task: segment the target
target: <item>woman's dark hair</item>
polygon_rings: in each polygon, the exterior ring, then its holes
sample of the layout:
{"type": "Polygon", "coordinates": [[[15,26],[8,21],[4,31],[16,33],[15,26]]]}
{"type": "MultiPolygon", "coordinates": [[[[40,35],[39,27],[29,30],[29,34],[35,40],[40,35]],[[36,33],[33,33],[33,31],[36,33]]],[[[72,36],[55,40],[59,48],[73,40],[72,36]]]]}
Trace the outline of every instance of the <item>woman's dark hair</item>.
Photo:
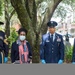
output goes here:
{"type": "Polygon", "coordinates": [[[27,30],[23,28],[21,28],[18,30],[18,34],[22,33],[20,32],[25,32],[27,36],[27,30]]]}

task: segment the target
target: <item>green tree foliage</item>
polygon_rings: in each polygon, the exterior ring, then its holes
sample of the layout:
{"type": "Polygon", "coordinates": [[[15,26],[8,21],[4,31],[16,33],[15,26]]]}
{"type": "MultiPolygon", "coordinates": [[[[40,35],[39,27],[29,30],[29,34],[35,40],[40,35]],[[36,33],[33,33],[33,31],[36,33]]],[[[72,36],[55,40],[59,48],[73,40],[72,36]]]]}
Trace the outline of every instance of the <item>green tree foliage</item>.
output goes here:
{"type": "Polygon", "coordinates": [[[65,20],[65,19],[67,16],[67,14],[72,13],[70,15],[72,16],[73,13],[73,21],[75,18],[75,14],[74,16],[75,10],[75,0],[62,0],[62,1],[58,6],[54,13],[53,17],[56,17],[54,18],[59,17],[63,20],[65,20]]]}
{"type": "Polygon", "coordinates": [[[68,12],[66,7],[65,9],[65,4],[64,7],[62,3],[61,2],[55,11],[53,17],[56,17],[54,18],[59,17],[61,17],[59,18],[65,19],[67,15],[68,12]]]}

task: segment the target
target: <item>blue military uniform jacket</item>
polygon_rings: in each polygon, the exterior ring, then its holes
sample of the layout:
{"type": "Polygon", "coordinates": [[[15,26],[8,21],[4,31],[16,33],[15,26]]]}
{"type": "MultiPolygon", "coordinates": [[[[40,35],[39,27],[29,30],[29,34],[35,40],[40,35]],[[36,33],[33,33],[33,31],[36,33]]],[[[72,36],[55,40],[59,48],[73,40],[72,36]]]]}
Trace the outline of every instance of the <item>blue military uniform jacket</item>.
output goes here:
{"type": "MultiPolygon", "coordinates": [[[[11,61],[12,63],[16,61],[17,60],[19,60],[19,44],[18,46],[17,42],[15,42],[12,44],[11,51],[11,61]]],[[[32,54],[32,50],[30,45],[28,41],[26,43],[28,48],[29,54],[29,58],[31,58],[32,54]]]]}
{"type": "Polygon", "coordinates": [[[72,58],[72,62],[75,62],[75,38],[74,40],[73,51],[72,58]]]}
{"type": "Polygon", "coordinates": [[[57,62],[61,59],[62,60],[64,60],[64,45],[62,36],[56,33],[55,34],[55,38],[53,42],[51,42],[50,33],[43,35],[42,38],[42,42],[40,46],[40,55],[41,61],[43,58],[46,62],[47,63],[59,63],[57,62]]]}

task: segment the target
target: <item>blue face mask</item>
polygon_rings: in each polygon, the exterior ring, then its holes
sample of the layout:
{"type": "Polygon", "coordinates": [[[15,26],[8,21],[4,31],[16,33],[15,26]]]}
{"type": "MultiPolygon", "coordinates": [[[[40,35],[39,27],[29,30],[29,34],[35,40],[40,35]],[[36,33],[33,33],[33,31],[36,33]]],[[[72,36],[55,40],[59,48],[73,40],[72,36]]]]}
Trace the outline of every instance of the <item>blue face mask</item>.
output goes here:
{"type": "Polygon", "coordinates": [[[23,41],[27,38],[26,37],[21,35],[19,38],[22,42],[23,41]]]}

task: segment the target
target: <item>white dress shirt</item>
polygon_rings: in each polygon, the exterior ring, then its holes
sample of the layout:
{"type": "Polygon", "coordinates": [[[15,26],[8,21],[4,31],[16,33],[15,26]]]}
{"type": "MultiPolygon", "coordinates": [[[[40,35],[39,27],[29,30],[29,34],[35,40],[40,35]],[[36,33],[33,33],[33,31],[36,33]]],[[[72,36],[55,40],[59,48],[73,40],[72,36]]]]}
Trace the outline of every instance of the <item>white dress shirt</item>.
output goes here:
{"type": "Polygon", "coordinates": [[[53,34],[50,33],[50,38],[52,34],[53,36],[53,43],[55,39],[55,33],[53,34]]]}

